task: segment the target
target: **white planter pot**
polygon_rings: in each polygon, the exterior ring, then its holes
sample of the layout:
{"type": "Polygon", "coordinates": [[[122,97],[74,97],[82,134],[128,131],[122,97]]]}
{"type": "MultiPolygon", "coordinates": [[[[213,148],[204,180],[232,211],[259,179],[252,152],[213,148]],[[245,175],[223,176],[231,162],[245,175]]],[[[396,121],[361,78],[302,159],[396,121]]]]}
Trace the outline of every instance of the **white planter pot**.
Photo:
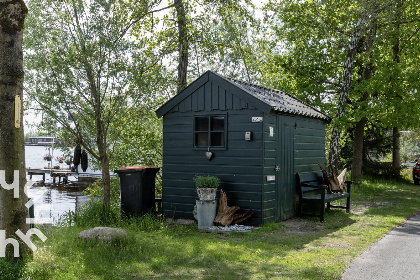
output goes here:
{"type": "Polygon", "coordinates": [[[200,201],[201,200],[215,200],[216,196],[217,188],[197,188],[197,193],[200,201]]]}

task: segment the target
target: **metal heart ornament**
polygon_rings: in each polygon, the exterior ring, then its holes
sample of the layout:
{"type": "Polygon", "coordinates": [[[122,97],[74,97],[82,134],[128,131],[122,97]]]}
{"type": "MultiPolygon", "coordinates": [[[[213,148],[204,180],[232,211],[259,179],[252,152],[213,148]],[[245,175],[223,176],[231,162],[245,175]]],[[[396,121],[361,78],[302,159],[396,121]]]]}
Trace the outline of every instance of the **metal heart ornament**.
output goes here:
{"type": "Polygon", "coordinates": [[[208,150],[205,154],[206,158],[209,160],[211,160],[213,156],[213,153],[209,151],[208,150]]]}

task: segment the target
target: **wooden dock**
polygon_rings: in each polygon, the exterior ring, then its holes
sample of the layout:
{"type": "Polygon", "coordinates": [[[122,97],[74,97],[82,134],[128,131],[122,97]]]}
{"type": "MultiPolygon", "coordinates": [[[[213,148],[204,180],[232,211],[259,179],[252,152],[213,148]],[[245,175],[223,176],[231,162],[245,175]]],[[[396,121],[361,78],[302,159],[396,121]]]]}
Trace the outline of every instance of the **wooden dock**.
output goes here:
{"type": "Polygon", "coordinates": [[[45,174],[50,174],[51,169],[33,169],[30,168],[26,169],[27,174],[31,177],[29,178],[32,179],[32,176],[35,175],[42,175],[43,177],[43,181],[45,181],[45,174]]]}
{"type": "Polygon", "coordinates": [[[62,178],[63,180],[63,184],[67,184],[68,182],[68,176],[71,175],[73,176],[76,175],[76,172],[72,172],[71,170],[55,170],[53,169],[50,175],[53,179],[53,184],[55,184],[56,180],[57,177],[58,179],[58,183],[59,185],[62,178]]]}
{"type": "Polygon", "coordinates": [[[43,176],[43,180],[45,183],[45,174],[48,174],[52,177],[54,185],[56,182],[56,178],[58,178],[58,185],[62,181],[63,184],[66,184],[68,181],[68,176],[77,176],[76,172],[72,172],[71,170],[55,169],[32,169],[30,168],[26,170],[28,175],[30,176],[30,179],[32,179],[32,176],[37,175],[41,175],[43,176]]]}

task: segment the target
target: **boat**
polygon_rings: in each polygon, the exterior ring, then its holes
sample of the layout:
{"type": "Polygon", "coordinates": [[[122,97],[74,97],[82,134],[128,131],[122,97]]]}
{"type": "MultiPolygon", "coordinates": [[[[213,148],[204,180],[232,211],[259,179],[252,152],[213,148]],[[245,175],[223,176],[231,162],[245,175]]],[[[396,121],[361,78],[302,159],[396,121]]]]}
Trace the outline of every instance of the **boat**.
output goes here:
{"type": "Polygon", "coordinates": [[[29,141],[24,143],[26,144],[24,145],[33,146],[49,146],[53,144],[59,144],[59,139],[49,136],[38,136],[34,137],[29,137],[29,141]]]}

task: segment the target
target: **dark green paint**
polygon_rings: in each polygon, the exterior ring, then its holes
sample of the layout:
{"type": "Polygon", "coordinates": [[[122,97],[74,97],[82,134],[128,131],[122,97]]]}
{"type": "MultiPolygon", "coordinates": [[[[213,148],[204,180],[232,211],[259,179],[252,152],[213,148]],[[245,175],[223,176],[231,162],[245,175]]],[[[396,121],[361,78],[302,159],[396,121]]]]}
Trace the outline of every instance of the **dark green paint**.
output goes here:
{"type": "Polygon", "coordinates": [[[213,175],[222,179],[217,198],[221,189],[227,193],[229,206],[238,205],[243,210],[253,209],[254,214],[247,224],[260,225],[267,222],[280,221],[295,215],[295,206],[296,194],[294,180],[294,172],[312,171],[318,163],[325,163],[325,121],[306,117],[281,114],[268,108],[266,103],[250,95],[245,91],[211,72],[207,72],[157,111],[158,116],[164,116],[163,125],[163,213],[169,217],[193,219],[192,213],[197,197],[193,178],[198,175],[213,175]],[[225,114],[227,122],[226,149],[211,149],[215,156],[209,161],[205,156],[206,149],[193,149],[193,132],[194,116],[205,114],[225,114]],[[252,131],[252,141],[245,141],[245,131],[252,131]],[[252,122],[252,117],[263,117],[263,122],[252,122]],[[267,181],[267,175],[277,176],[275,181],[267,181]],[[273,135],[270,137],[270,127],[273,127],[273,135]],[[277,164],[280,171],[274,170],[277,164]]]}

